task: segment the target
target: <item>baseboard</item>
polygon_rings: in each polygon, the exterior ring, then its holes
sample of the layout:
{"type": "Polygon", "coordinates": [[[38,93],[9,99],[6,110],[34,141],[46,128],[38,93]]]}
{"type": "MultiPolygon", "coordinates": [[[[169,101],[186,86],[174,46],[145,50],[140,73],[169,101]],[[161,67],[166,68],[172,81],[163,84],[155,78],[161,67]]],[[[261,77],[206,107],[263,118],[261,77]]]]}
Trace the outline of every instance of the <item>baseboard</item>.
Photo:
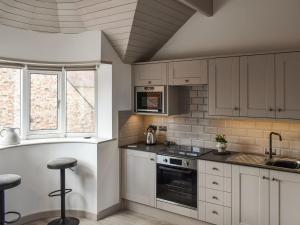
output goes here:
{"type": "MultiPolygon", "coordinates": [[[[52,211],[47,211],[35,213],[30,215],[22,216],[20,220],[17,222],[12,225],[20,225],[38,220],[43,220],[43,219],[59,217],[60,215],[60,211],[58,210],[54,210],[52,211]]],[[[67,210],[66,213],[67,216],[70,216],[82,218],[86,218],[92,220],[97,220],[97,215],[92,213],[87,212],[78,210],[67,210]]]]}
{"type": "Polygon", "coordinates": [[[98,212],[97,219],[98,220],[102,219],[115,213],[121,210],[122,208],[123,210],[123,206],[121,202],[108,208],[100,212],[98,212]]]}
{"type": "Polygon", "coordinates": [[[124,208],[138,213],[153,217],[166,222],[173,224],[182,225],[182,224],[187,225],[209,225],[208,223],[194,219],[184,216],[169,212],[159,209],[151,207],[141,204],[129,201],[124,200],[124,208]]]}

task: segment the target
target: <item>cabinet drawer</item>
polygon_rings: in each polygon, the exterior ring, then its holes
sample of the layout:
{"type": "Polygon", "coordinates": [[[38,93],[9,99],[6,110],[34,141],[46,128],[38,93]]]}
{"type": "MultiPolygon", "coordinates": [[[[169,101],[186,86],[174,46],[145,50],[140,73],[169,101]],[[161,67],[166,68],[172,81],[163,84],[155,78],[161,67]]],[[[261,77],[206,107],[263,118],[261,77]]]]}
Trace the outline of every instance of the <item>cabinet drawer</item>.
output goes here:
{"type": "Polygon", "coordinates": [[[216,176],[212,175],[206,175],[206,187],[211,189],[223,191],[224,183],[223,177],[216,176]]]}
{"type": "Polygon", "coordinates": [[[206,191],[206,202],[207,202],[220,205],[224,205],[224,198],[223,191],[221,191],[210,189],[207,188],[206,191]]]}
{"type": "Polygon", "coordinates": [[[205,194],[206,192],[205,201],[211,203],[225,206],[230,207],[231,207],[231,193],[220,191],[206,188],[205,194]]]}
{"type": "Polygon", "coordinates": [[[217,205],[208,203],[206,203],[206,222],[219,225],[223,225],[224,223],[224,207],[222,206],[217,205]]]}
{"type": "Polygon", "coordinates": [[[223,165],[222,163],[212,162],[206,162],[206,173],[209,174],[219,176],[223,176],[224,174],[224,170],[223,165]]]}
{"type": "Polygon", "coordinates": [[[231,166],[230,164],[226,164],[215,162],[211,162],[207,161],[205,165],[206,165],[205,168],[207,174],[216,175],[218,176],[231,177],[231,166]]]}

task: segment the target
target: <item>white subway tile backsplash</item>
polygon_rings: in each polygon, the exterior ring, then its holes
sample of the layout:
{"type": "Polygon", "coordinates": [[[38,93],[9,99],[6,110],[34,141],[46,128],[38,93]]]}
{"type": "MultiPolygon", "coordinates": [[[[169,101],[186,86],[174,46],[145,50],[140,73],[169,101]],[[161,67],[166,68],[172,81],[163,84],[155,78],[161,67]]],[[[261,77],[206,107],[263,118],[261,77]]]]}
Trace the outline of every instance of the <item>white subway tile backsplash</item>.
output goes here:
{"type": "Polygon", "coordinates": [[[225,134],[228,142],[228,150],[250,152],[263,154],[265,148],[269,147],[268,137],[271,131],[281,132],[283,139],[282,143],[274,138],[274,148],[278,149],[278,154],[290,156],[300,157],[300,121],[280,121],[276,120],[248,119],[236,118],[216,119],[208,118],[207,115],[208,100],[207,95],[207,85],[199,85],[190,88],[190,106],[191,112],[184,115],[164,117],[160,116],[133,116],[136,118],[126,120],[126,115],[121,118],[122,123],[120,128],[121,138],[123,141],[127,135],[130,140],[143,140],[143,133],[150,124],[157,125],[167,125],[168,131],[159,133],[159,141],[169,140],[178,144],[191,145],[202,147],[215,148],[215,134],[225,134]],[[132,138],[131,135],[137,135],[132,138]]]}

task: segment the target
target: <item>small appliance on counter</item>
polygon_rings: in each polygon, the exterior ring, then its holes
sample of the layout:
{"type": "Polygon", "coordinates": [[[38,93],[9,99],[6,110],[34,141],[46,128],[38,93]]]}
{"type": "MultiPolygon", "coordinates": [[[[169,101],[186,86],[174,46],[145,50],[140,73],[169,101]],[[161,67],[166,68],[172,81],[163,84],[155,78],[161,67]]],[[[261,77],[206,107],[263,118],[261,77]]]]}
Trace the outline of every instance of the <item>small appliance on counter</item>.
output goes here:
{"type": "Polygon", "coordinates": [[[152,125],[151,125],[147,128],[147,132],[145,133],[146,137],[146,144],[149,145],[155,145],[157,141],[156,135],[157,127],[152,125]]]}

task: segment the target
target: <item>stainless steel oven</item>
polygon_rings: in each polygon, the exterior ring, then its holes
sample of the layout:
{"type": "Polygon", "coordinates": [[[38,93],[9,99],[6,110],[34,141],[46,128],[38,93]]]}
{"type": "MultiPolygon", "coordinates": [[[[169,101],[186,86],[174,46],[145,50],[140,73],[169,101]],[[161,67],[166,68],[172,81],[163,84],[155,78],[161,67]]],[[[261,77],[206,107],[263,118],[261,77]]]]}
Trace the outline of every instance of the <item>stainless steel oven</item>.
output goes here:
{"type": "Polygon", "coordinates": [[[152,113],[165,113],[165,106],[164,108],[165,102],[165,87],[163,86],[148,86],[146,87],[136,87],[135,90],[135,112],[152,113]]]}
{"type": "Polygon", "coordinates": [[[195,209],[197,208],[197,161],[194,159],[188,159],[169,156],[161,155],[157,155],[157,199],[163,201],[190,208],[195,209]]]}

